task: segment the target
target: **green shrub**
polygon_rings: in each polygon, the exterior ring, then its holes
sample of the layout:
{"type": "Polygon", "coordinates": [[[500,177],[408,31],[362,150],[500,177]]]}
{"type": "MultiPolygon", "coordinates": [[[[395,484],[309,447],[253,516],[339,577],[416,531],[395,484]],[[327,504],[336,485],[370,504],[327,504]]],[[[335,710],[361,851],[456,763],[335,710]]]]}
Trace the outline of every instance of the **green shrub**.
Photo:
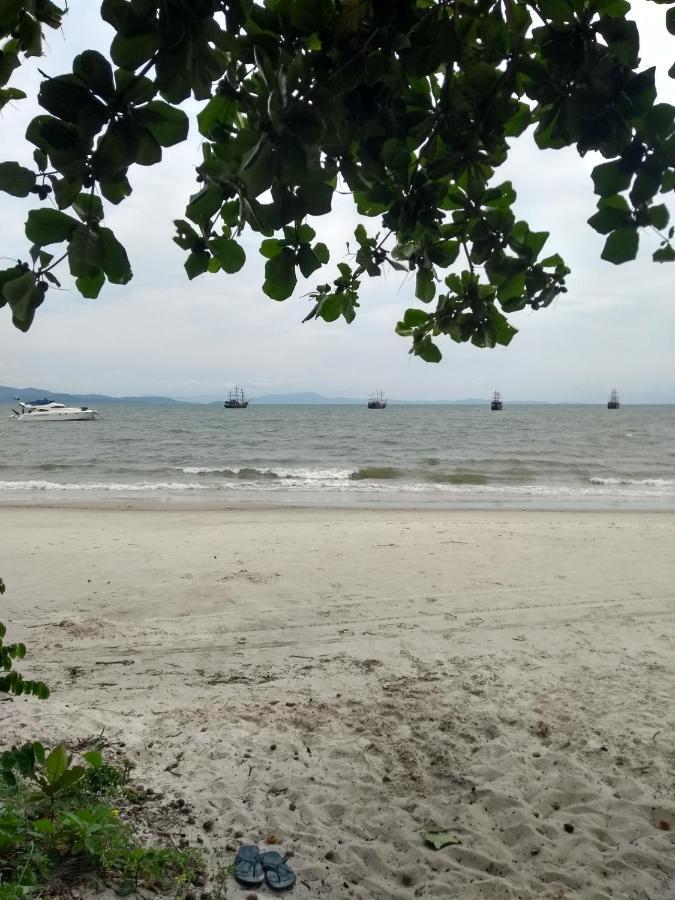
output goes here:
{"type": "Polygon", "coordinates": [[[124,791],[129,775],[129,763],[118,765],[105,762],[98,751],[83,754],[83,764],[75,764],[62,745],[47,754],[40,743],[32,743],[3,753],[0,759],[0,900],[24,900],[41,895],[54,883],[79,884],[94,876],[122,894],[128,894],[142,886],[153,890],[178,891],[194,879],[202,864],[196,852],[142,847],[134,838],[133,830],[114,801],[124,802],[124,791]]]}
{"type": "MultiPolygon", "coordinates": [[[[6,633],[6,626],[0,621],[0,692],[4,692],[17,695],[26,694],[32,694],[41,699],[49,698],[49,688],[41,681],[26,680],[13,668],[15,660],[24,658],[26,654],[26,648],[23,643],[5,644],[4,640],[6,633]]],[[[6,588],[2,579],[0,577],[0,595],[4,594],[6,588]]]]}

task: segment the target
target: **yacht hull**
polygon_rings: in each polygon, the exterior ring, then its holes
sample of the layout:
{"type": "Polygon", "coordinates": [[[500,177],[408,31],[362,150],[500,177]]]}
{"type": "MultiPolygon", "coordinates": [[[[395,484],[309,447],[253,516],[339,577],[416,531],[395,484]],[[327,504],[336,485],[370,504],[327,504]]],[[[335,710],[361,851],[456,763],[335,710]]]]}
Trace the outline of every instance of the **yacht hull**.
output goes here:
{"type": "Polygon", "coordinates": [[[13,416],[17,421],[26,422],[53,422],[84,421],[92,420],[96,418],[96,412],[93,410],[67,410],[65,411],[36,412],[24,413],[17,416],[13,416]]]}

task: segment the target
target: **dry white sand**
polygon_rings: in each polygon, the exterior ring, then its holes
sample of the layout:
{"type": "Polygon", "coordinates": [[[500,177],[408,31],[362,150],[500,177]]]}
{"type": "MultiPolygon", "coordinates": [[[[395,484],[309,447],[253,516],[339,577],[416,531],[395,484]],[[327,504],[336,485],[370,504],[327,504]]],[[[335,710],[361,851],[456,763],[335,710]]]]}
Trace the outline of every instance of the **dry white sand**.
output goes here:
{"type": "MultiPolygon", "coordinates": [[[[197,824],[175,825],[193,841],[199,833],[224,866],[234,858],[228,844],[277,836],[299,875],[293,896],[312,898],[557,898],[662,900],[675,895],[668,885],[675,873],[675,752],[674,711],[675,515],[665,514],[312,510],[166,511],[0,509],[0,571],[9,589],[0,608],[13,638],[26,640],[38,671],[54,688],[48,703],[22,699],[0,704],[1,741],[82,737],[104,729],[112,741],[123,741],[143,783],[195,805],[197,824]],[[431,826],[455,831],[462,843],[436,852],[423,846],[422,833],[431,826]],[[200,831],[204,819],[216,821],[212,832],[200,831]]],[[[230,879],[229,898],[248,894],[230,879]]]]}

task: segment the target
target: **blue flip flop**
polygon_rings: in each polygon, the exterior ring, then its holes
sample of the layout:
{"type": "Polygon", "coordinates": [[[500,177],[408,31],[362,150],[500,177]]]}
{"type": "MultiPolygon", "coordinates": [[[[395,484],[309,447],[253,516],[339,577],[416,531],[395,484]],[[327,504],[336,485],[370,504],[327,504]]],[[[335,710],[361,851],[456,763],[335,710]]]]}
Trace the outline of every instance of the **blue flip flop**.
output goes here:
{"type": "Polygon", "coordinates": [[[234,878],[243,885],[250,887],[256,887],[262,884],[265,878],[262,862],[263,857],[256,845],[241,845],[237,852],[234,863],[234,878]]]}
{"type": "Polygon", "coordinates": [[[261,856],[262,867],[264,871],[267,884],[272,890],[279,891],[287,890],[295,884],[296,876],[287,863],[287,858],[275,851],[266,851],[261,856]]]}

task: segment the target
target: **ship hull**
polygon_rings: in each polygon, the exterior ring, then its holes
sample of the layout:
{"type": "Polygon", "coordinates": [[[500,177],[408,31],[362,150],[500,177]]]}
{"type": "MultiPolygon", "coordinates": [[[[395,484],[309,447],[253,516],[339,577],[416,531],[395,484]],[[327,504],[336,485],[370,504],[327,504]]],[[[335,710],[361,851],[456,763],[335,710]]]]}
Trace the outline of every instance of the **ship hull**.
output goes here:
{"type": "Polygon", "coordinates": [[[92,410],[83,410],[81,411],[63,411],[39,413],[35,412],[29,413],[23,413],[17,416],[13,416],[17,421],[28,422],[53,422],[88,421],[96,419],[96,412],[92,410]]]}

